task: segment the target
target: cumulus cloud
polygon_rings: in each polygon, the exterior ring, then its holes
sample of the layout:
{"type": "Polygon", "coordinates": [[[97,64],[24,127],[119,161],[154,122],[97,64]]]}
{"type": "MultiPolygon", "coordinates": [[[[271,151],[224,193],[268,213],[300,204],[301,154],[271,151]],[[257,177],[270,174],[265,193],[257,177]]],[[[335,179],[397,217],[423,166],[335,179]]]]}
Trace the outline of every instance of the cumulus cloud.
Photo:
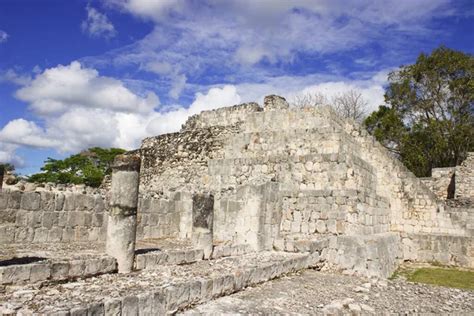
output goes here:
{"type": "Polygon", "coordinates": [[[15,119],[6,124],[0,132],[0,140],[7,143],[15,145],[23,145],[33,147],[44,148],[51,147],[59,145],[59,141],[50,139],[46,136],[42,129],[36,125],[36,123],[22,119],[15,119]]]}
{"type": "Polygon", "coordinates": [[[38,115],[46,116],[65,112],[74,108],[81,108],[104,109],[117,112],[136,113],[145,113],[151,111],[159,102],[158,97],[151,91],[144,97],[135,94],[131,91],[119,80],[110,77],[100,76],[97,70],[90,68],[84,68],[79,62],[75,61],[70,64],[65,66],[61,65],[46,70],[42,73],[38,75],[27,85],[17,91],[16,96],[21,100],[29,103],[31,109],[38,115]]]}
{"type": "Polygon", "coordinates": [[[9,37],[9,36],[5,31],[1,30],[0,31],[0,44],[1,44],[7,41],[9,37]]]}
{"type": "Polygon", "coordinates": [[[109,38],[115,37],[117,33],[113,24],[109,20],[105,14],[101,13],[94,8],[89,6],[86,7],[87,14],[87,18],[82,22],[81,27],[82,31],[93,37],[100,38],[98,37],[109,38]]]}
{"type": "MultiPolygon", "coordinates": [[[[27,102],[37,117],[35,121],[21,118],[10,121],[0,130],[0,157],[4,161],[19,161],[14,151],[22,146],[34,148],[51,148],[61,152],[76,152],[92,146],[110,147],[111,146],[129,149],[137,148],[143,138],[161,133],[178,131],[188,117],[201,111],[239,103],[240,99],[234,86],[213,87],[206,93],[196,93],[194,101],[188,106],[175,105],[168,107],[168,111],[157,112],[154,107],[156,103],[141,97],[126,88],[121,81],[111,78],[101,77],[95,69],[84,68],[76,61],[67,66],[59,66],[46,70],[40,74],[26,86],[17,91],[17,97],[27,102]]],[[[157,101],[155,96],[152,101],[157,101]]]]}

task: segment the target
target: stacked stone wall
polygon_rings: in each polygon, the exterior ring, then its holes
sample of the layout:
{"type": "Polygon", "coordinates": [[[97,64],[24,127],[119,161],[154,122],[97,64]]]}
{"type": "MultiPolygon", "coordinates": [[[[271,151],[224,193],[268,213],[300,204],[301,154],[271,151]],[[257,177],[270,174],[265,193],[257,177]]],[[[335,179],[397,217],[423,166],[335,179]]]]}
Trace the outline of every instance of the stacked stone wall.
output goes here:
{"type": "Polygon", "coordinates": [[[249,113],[262,111],[262,108],[256,103],[251,102],[230,107],[220,108],[214,110],[208,111],[204,111],[198,114],[191,116],[182,127],[182,131],[193,130],[211,127],[212,126],[233,126],[242,122],[247,118],[249,113]]]}
{"type": "Polygon", "coordinates": [[[78,193],[64,192],[34,191],[28,192],[3,190],[0,194],[0,239],[6,243],[41,243],[46,242],[50,243],[82,241],[97,242],[104,240],[106,226],[105,205],[104,198],[99,194],[91,195],[78,193]]]}
{"type": "Polygon", "coordinates": [[[192,195],[184,192],[175,192],[170,198],[162,197],[141,197],[139,200],[137,220],[138,221],[137,234],[137,239],[156,238],[175,238],[179,237],[184,238],[190,238],[191,226],[192,195]]]}
{"type": "Polygon", "coordinates": [[[179,191],[196,192],[205,191],[209,182],[207,171],[207,164],[210,159],[221,158],[223,155],[223,144],[230,134],[237,132],[235,127],[228,127],[216,126],[197,130],[161,135],[157,137],[146,138],[142,143],[141,151],[142,157],[142,166],[140,176],[140,191],[142,195],[158,196],[163,194],[169,196],[171,192],[179,191]]]}
{"type": "Polygon", "coordinates": [[[469,152],[467,157],[461,165],[456,167],[456,198],[464,198],[474,200],[474,152],[469,152]]]}
{"type": "Polygon", "coordinates": [[[443,199],[449,199],[454,197],[455,189],[455,167],[449,167],[447,168],[436,168],[432,169],[432,176],[428,178],[420,178],[423,184],[429,188],[438,198],[443,199]]]}

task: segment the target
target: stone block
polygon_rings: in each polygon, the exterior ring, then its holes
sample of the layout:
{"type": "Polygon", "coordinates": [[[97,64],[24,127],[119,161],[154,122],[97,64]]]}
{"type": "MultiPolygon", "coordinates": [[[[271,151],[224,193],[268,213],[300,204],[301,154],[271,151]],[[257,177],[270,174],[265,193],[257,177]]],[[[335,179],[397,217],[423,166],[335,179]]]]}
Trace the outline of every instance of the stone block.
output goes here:
{"type": "Polygon", "coordinates": [[[151,316],[155,315],[153,310],[154,304],[154,295],[153,291],[148,293],[142,293],[137,295],[138,299],[138,305],[139,309],[138,314],[141,316],[151,316]]]}
{"type": "Polygon", "coordinates": [[[122,303],[120,299],[116,298],[110,298],[105,300],[104,305],[104,315],[107,316],[118,316],[122,315],[122,310],[121,305],[122,303]]]}
{"type": "Polygon", "coordinates": [[[22,194],[24,193],[17,191],[12,191],[14,192],[7,193],[5,194],[9,194],[8,203],[8,208],[15,209],[20,209],[21,199],[22,201],[22,194]]]}
{"type": "Polygon", "coordinates": [[[55,209],[55,204],[54,193],[46,191],[41,191],[40,194],[40,208],[42,211],[49,212],[53,212],[55,209]]]}
{"type": "Polygon", "coordinates": [[[51,267],[49,263],[40,263],[36,264],[31,264],[30,277],[30,281],[32,282],[45,281],[49,279],[51,275],[51,267]]]}
{"type": "Polygon", "coordinates": [[[73,194],[64,194],[64,205],[63,207],[64,211],[74,211],[75,209],[75,195],[73,194]]]}
{"type": "Polygon", "coordinates": [[[17,227],[15,230],[14,238],[15,242],[20,243],[29,243],[33,241],[34,235],[34,229],[29,227],[17,227]]]}
{"type": "Polygon", "coordinates": [[[71,278],[75,278],[84,276],[85,266],[85,261],[83,260],[74,260],[70,261],[69,273],[69,277],[71,278]]]}
{"type": "Polygon", "coordinates": [[[102,213],[94,213],[96,212],[92,213],[92,218],[91,222],[92,226],[98,227],[102,227],[104,223],[104,214],[102,213]]]}
{"type": "Polygon", "coordinates": [[[55,227],[51,229],[48,234],[48,241],[51,242],[60,242],[62,238],[63,233],[63,229],[59,227],[55,227]]]}
{"type": "Polygon", "coordinates": [[[31,265],[13,265],[12,266],[0,267],[0,284],[14,284],[23,281],[28,281],[30,278],[31,265]]]}
{"type": "Polygon", "coordinates": [[[85,265],[84,274],[88,276],[91,276],[96,275],[100,273],[101,261],[100,259],[86,259],[85,261],[85,265]]]}
{"type": "Polygon", "coordinates": [[[153,295],[153,314],[156,315],[164,315],[166,312],[166,307],[165,296],[162,291],[155,291],[153,295]]]}
{"type": "Polygon", "coordinates": [[[132,316],[133,315],[139,315],[139,301],[138,297],[134,296],[128,296],[124,298],[123,298],[121,303],[122,307],[122,315],[128,315],[132,316]]]}
{"type": "Polygon", "coordinates": [[[146,263],[147,259],[148,256],[141,254],[142,255],[137,255],[135,258],[135,267],[137,270],[141,270],[147,268],[149,268],[146,263]]]}
{"type": "Polygon", "coordinates": [[[55,262],[51,264],[51,279],[54,280],[63,280],[68,278],[69,276],[69,266],[70,266],[68,262],[55,262]]]}
{"type": "Polygon", "coordinates": [[[33,242],[38,243],[43,243],[48,241],[48,233],[49,233],[48,229],[44,228],[36,228],[34,234],[33,242]]]}
{"type": "Polygon", "coordinates": [[[20,204],[21,209],[34,211],[39,210],[41,198],[40,200],[40,194],[37,192],[24,192],[21,198],[21,206],[20,204]]]}
{"type": "Polygon", "coordinates": [[[87,316],[88,314],[88,308],[82,307],[75,307],[70,310],[70,315],[73,316],[87,316]]]}
{"type": "Polygon", "coordinates": [[[49,229],[53,227],[54,218],[56,217],[56,213],[50,212],[44,212],[43,215],[42,219],[42,223],[43,227],[47,228],[49,229]]]}
{"type": "Polygon", "coordinates": [[[104,303],[102,302],[94,302],[88,306],[88,310],[87,315],[90,316],[103,316],[104,314],[104,303]]]}
{"type": "Polygon", "coordinates": [[[198,302],[201,298],[201,282],[197,280],[189,282],[190,290],[189,298],[190,302],[190,303],[194,303],[198,302]]]}
{"type": "Polygon", "coordinates": [[[213,283],[213,279],[202,279],[200,280],[201,284],[201,302],[203,302],[209,300],[213,297],[213,287],[214,287],[213,283]]]}
{"type": "Polygon", "coordinates": [[[7,208],[8,204],[8,198],[10,194],[10,193],[0,191],[0,210],[3,210],[7,208]]]}

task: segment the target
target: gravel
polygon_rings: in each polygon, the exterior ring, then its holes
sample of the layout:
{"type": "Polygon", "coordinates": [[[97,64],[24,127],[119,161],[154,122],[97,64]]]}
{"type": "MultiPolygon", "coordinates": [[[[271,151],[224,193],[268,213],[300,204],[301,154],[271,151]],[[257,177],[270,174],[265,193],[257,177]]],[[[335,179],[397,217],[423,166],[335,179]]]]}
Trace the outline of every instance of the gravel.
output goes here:
{"type": "Polygon", "coordinates": [[[456,289],[408,282],[402,279],[390,280],[369,280],[353,276],[325,273],[312,270],[305,270],[303,272],[277,279],[226,297],[219,298],[184,312],[184,314],[202,314],[206,315],[237,314],[270,315],[279,314],[288,314],[292,315],[303,314],[379,314],[383,313],[398,314],[431,314],[444,315],[449,314],[474,315],[474,291],[456,289]]]}

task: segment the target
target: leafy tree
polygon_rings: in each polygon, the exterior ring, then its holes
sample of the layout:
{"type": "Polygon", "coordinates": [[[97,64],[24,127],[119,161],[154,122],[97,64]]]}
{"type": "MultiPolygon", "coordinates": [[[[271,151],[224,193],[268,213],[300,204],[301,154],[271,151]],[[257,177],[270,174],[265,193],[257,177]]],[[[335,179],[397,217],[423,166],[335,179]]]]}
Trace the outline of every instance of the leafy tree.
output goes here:
{"type": "Polygon", "coordinates": [[[5,172],[9,172],[13,173],[15,170],[15,166],[13,164],[7,163],[3,163],[5,164],[0,164],[1,165],[2,165],[5,171],[5,172]]]}
{"type": "Polygon", "coordinates": [[[124,153],[125,150],[117,148],[104,149],[98,147],[94,147],[78,154],[73,155],[63,160],[58,160],[51,158],[47,158],[45,165],[41,168],[42,172],[30,176],[28,180],[31,182],[38,182],[42,183],[49,182],[58,183],[85,184],[89,186],[96,187],[100,186],[105,175],[111,174],[111,165],[116,155],[124,153]]]}
{"type": "Polygon", "coordinates": [[[472,55],[457,51],[441,46],[433,51],[430,55],[420,54],[415,64],[402,67],[388,75],[389,84],[386,90],[385,101],[390,106],[382,106],[366,118],[364,122],[369,131],[388,148],[399,156],[406,166],[418,176],[429,176],[432,168],[454,166],[462,162],[465,158],[467,152],[474,150],[474,59],[472,55]]]}

